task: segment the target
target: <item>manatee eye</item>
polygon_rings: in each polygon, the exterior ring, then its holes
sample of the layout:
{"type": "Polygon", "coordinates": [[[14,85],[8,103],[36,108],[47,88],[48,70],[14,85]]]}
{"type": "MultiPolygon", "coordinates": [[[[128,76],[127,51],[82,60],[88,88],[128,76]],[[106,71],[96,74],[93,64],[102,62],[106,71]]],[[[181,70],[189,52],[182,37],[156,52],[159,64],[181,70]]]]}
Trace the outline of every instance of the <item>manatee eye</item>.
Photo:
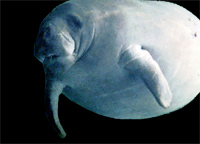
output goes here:
{"type": "Polygon", "coordinates": [[[76,16],[72,15],[68,15],[67,18],[67,22],[69,25],[70,26],[73,28],[77,29],[78,27],[78,29],[82,28],[82,24],[83,25],[80,19],[76,16]]]}

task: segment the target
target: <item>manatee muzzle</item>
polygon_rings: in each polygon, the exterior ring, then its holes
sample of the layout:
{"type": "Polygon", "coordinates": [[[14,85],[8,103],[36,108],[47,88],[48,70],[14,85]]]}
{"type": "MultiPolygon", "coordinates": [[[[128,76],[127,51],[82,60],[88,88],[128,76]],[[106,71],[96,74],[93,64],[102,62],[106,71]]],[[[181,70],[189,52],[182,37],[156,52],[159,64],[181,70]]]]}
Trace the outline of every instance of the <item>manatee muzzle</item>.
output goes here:
{"type": "Polygon", "coordinates": [[[41,30],[38,35],[37,38],[35,45],[34,52],[35,57],[42,63],[44,62],[45,58],[50,58],[54,59],[59,57],[60,56],[67,56],[73,53],[74,47],[74,42],[68,32],[64,32],[59,28],[60,27],[55,25],[57,24],[50,23],[47,25],[42,27],[41,30]]]}

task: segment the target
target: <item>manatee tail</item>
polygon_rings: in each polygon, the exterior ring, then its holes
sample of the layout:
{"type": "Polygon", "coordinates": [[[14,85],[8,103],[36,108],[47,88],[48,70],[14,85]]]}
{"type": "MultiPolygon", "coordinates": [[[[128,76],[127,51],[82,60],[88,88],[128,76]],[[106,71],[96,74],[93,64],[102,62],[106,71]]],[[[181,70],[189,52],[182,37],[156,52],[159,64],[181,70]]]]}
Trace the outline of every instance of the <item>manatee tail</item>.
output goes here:
{"type": "Polygon", "coordinates": [[[63,87],[62,83],[46,78],[45,95],[45,105],[46,115],[50,123],[58,135],[62,138],[66,137],[66,134],[60,123],[58,115],[58,107],[59,95],[62,93],[63,87]]]}

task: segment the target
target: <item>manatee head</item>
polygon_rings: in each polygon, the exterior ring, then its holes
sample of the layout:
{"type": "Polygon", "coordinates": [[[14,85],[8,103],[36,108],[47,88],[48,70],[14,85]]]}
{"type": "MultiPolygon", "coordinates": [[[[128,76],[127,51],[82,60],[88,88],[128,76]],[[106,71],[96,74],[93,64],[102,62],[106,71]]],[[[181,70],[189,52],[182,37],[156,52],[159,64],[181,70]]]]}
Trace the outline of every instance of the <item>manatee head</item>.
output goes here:
{"type": "Polygon", "coordinates": [[[67,18],[65,20],[62,15],[58,14],[57,14],[56,18],[54,13],[53,11],[53,13],[47,16],[43,21],[40,26],[39,32],[36,40],[34,54],[36,58],[46,66],[48,65],[51,60],[53,62],[68,58],[69,60],[64,62],[68,62],[69,64],[73,63],[73,57],[74,57],[73,53],[75,49],[75,42],[70,32],[69,27],[70,26],[66,25],[67,21],[68,23],[67,18]]]}
{"type": "Polygon", "coordinates": [[[59,68],[57,69],[63,68],[68,69],[77,60],[88,50],[91,44],[93,38],[94,32],[93,23],[89,21],[87,17],[81,16],[75,12],[70,3],[66,2],[55,8],[42,22],[40,26],[38,35],[36,40],[34,52],[35,57],[43,64],[45,68],[52,69],[59,68]],[[80,17],[84,17],[84,21],[82,18],[80,17]]]}

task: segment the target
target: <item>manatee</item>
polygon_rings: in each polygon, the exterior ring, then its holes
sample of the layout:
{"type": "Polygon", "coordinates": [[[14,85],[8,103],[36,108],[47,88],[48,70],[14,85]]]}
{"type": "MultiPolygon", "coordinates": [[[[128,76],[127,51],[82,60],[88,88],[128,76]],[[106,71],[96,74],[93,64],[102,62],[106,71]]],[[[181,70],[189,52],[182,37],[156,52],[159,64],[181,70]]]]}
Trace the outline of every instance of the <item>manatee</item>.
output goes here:
{"type": "Polygon", "coordinates": [[[44,100],[46,112],[48,119],[58,135],[63,139],[66,134],[60,123],[58,115],[58,103],[60,94],[64,94],[67,98],[76,103],[84,108],[100,115],[116,119],[145,119],[160,116],[182,108],[196,97],[200,90],[200,20],[190,12],[180,6],[172,3],[160,1],[118,0],[71,0],[56,7],[42,22],[40,26],[34,49],[34,56],[43,64],[45,75],[45,96],[44,100]]]}

